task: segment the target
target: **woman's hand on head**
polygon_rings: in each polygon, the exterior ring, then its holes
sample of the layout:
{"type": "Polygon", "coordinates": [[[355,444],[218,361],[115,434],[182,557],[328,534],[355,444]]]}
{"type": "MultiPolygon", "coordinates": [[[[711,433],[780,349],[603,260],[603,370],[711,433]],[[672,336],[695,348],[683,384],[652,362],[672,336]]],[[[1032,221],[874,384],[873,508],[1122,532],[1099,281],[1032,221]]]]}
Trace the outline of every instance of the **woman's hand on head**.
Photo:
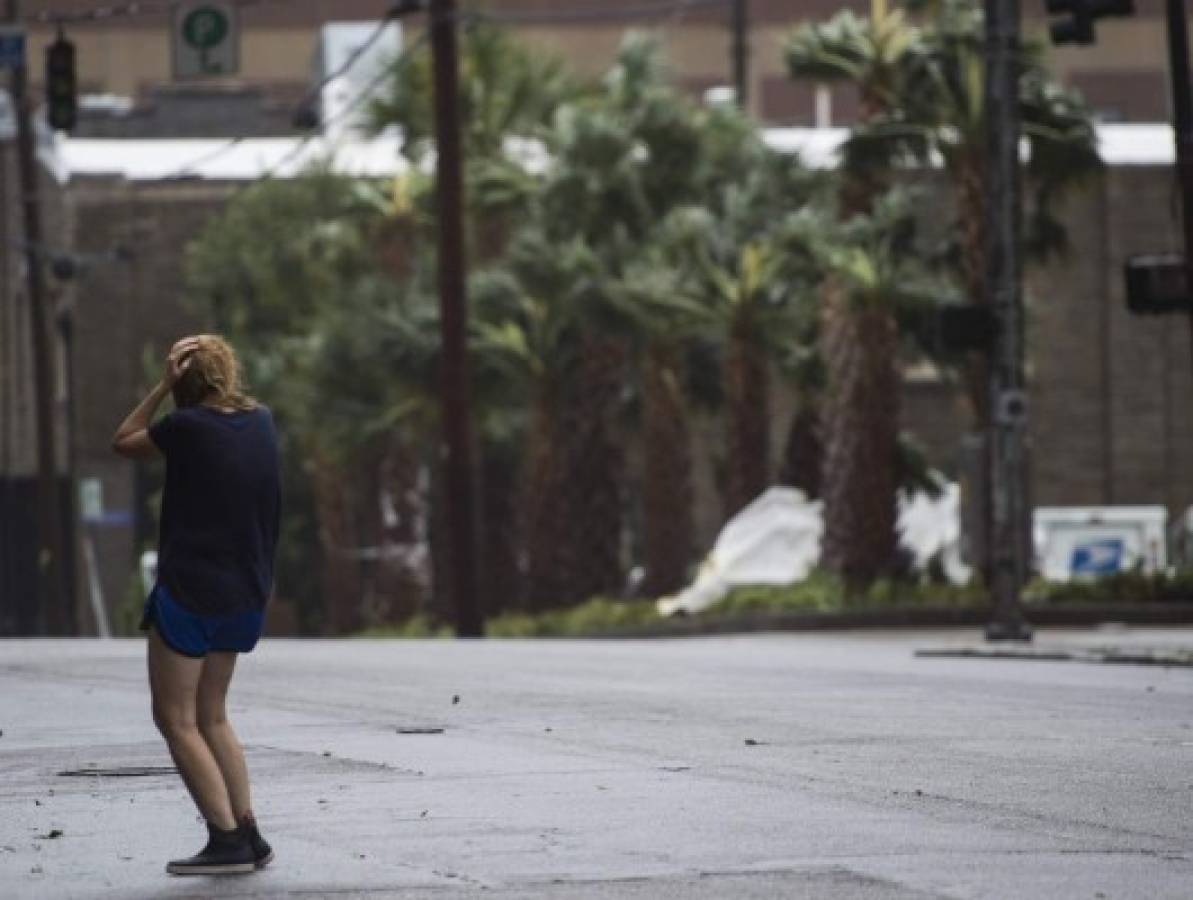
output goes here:
{"type": "Polygon", "coordinates": [[[173,387],[191,363],[191,356],[199,347],[199,336],[189,336],[181,339],[175,343],[169,352],[166,359],[163,377],[163,383],[168,387],[173,387]]]}

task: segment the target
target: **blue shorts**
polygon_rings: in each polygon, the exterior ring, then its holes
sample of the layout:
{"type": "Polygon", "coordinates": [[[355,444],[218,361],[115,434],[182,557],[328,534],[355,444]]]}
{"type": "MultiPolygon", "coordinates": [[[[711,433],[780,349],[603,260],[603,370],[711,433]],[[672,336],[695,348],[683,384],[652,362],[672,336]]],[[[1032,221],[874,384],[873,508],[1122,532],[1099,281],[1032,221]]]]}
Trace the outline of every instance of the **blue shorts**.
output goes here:
{"type": "Polygon", "coordinates": [[[146,600],[140,628],[146,630],[153,625],[165,644],[182,655],[199,658],[211,651],[248,653],[253,649],[260,637],[263,625],[264,613],[260,610],[251,610],[222,615],[200,615],[185,609],[171,596],[164,586],[158,583],[146,600]]]}

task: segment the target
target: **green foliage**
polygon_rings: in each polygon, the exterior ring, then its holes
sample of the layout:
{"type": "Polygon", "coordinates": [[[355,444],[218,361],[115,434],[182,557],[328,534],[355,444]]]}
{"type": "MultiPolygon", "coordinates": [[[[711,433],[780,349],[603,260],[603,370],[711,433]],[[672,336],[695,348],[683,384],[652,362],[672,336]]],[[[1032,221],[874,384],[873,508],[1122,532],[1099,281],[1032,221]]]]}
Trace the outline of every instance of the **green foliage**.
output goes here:
{"type": "Polygon", "coordinates": [[[1193,603],[1193,572],[1149,575],[1139,572],[1128,572],[1090,580],[1075,580],[1067,582],[1047,582],[1039,579],[1028,585],[1024,592],[1024,601],[1031,605],[1128,605],[1145,603],[1160,604],[1182,604],[1193,603]]]}
{"type": "Polygon", "coordinates": [[[745,586],[736,588],[725,598],[701,614],[707,618],[730,617],[761,613],[832,613],[858,611],[864,612],[913,608],[964,608],[983,605],[986,601],[983,592],[975,586],[958,586],[945,583],[921,583],[883,579],[876,581],[864,592],[848,592],[840,580],[826,573],[815,572],[804,581],[784,586],[745,586]]]}
{"type": "Polygon", "coordinates": [[[375,626],[358,632],[355,637],[368,639],[385,638],[418,639],[434,638],[438,639],[454,637],[454,631],[449,625],[438,623],[424,613],[418,613],[401,625],[385,625],[375,626]]]}
{"type": "MultiPolygon", "coordinates": [[[[697,621],[712,622],[782,614],[880,613],[884,611],[985,609],[989,603],[985,592],[978,584],[956,585],[943,582],[915,582],[880,579],[861,594],[847,592],[840,580],[824,572],[814,572],[806,579],[791,585],[760,585],[735,587],[726,597],[696,616],[697,621]]],[[[649,628],[663,622],[652,602],[596,598],[573,608],[536,614],[507,613],[489,620],[486,630],[487,636],[510,638],[565,637],[590,637],[649,628]]],[[[1193,604],[1193,573],[1154,576],[1128,573],[1095,580],[1061,583],[1033,582],[1024,594],[1029,606],[1064,605],[1193,604]]],[[[451,636],[451,629],[419,614],[403,625],[375,628],[359,633],[361,637],[441,638],[451,636]]]]}
{"type": "MultiPolygon", "coordinates": [[[[496,25],[469,21],[463,30],[460,57],[460,106],[466,157],[492,159],[501,156],[505,142],[511,138],[533,138],[549,125],[560,104],[581,96],[585,89],[558,58],[530,49],[496,25]]],[[[415,163],[433,151],[434,115],[430,46],[425,44],[411,50],[412,57],[395,66],[388,94],[372,103],[369,110],[370,123],[378,131],[395,124],[402,129],[405,155],[415,163]]]]}
{"type": "Polygon", "coordinates": [[[536,615],[509,613],[491,619],[486,626],[486,634],[491,637],[519,638],[530,637],[569,637],[596,636],[602,633],[646,625],[659,619],[655,606],[651,601],[624,601],[602,598],[595,598],[571,608],[550,611],[536,615]]]}
{"type": "MultiPolygon", "coordinates": [[[[856,302],[891,302],[898,311],[936,303],[945,289],[921,269],[908,198],[891,195],[873,204],[872,215],[838,221],[823,178],[763,144],[755,124],[735,110],[701,108],[670,85],[655,41],[637,34],[627,38],[610,73],[599,85],[582,85],[555,60],[530,51],[497,27],[469,25],[461,49],[467,172],[473,389],[480,442],[517,458],[551,395],[574,406],[591,398],[584,390],[561,391],[595,345],[626,353],[625,374],[651,342],[664,341],[686,365],[676,375],[692,404],[712,408],[735,400],[722,381],[731,342],[757,360],[776,362],[811,396],[827,377],[817,349],[818,282],[829,274],[847,284],[856,302]]],[[[279,578],[287,595],[307,593],[298,608],[309,628],[320,621],[315,588],[320,528],[302,469],[309,457],[349,465],[358,449],[393,439],[425,463],[433,462],[438,430],[439,331],[434,238],[435,184],[416,169],[394,183],[338,175],[319,167],[292,181],[266,181],[237,195],[187,252],[187,292],[194,306],[242,350],[250,386],[275,409],[288,459],[285,536],[279,578]]],[[[944,96],[973,98],[972,34],[960,16],[918,30],[896,13],[877,31],[851,13],[795,33],[787,49],[793,73],[867,81],[866,102],[891,114],[857,137],[850,151],[918,159],[956,134],[944,96]],[[911,83],[922,85],[922,97],[905,96],[911,83]]],[[[1088,151],[1088,133],[1073,125],[1082,110],[1048,80],[1027,81],[1025,89],[1048,114],[1024,119],[1042,150],[1033,157],[1032,182],[1047,201],[1061,194],[1063,150],[1088,151]]],[[[371,108],[375,127],[401,126],[409,160],[423,161],[432,145],[433,117],[429,51],[424,46],[394,70],[389,97],[371,108]]],[[[555,615],[495,618],[492,633],[569,634],[652,621],[653,606],[598,600],[555,615]]],[[[744,593],[728,603],[834,608],[835,588],[819,577],[786,593],[744,593]]],[[[633,408],[635,380],[630,378],[600,409],[569,410],[574,422],[621,415],[633,408]]],[[[923,459],[904,452],[906,483],[925,484],[923,459]]],[[[435,623],[415,618],[400,633],[439,633],[435,623]]],[[[903,603],[903,586],[876,589],[903,603]]],[[[558,444],[560,430],[541,429],[558,444]]]]}

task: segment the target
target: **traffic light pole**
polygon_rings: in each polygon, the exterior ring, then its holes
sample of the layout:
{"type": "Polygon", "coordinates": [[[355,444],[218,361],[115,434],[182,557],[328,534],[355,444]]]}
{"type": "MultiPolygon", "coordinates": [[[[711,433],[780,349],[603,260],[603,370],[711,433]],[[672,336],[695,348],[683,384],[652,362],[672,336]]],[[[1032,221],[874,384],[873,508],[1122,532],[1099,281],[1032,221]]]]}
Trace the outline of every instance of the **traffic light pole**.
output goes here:
{"type": "MultiPolygon", "coordinates": [[[[50,634],[65,635],[70,620],[65,579],[65,557],[57,474],[57,459],[51,338],[46,310],[47,295],[41,250],[43,246],[39,185],[32,117],[28,92],[27,62],[23,59],[10,71],[10,90],[16,120],[18,177],[24,235],[24,255],[32,337],[38,470],[37,485],[38,526],[37,531],[38,619],[45,622],[50,634]]],[[[6,20],[18,24],[20,16],[18,0],[6,0],[6,20]]]]}
{"type": "MultiPolygon", "coordinates": [[[[1187,19],[1184,0],[1166,0],[1167,23],[1177,176],[1181,199],[1186,279],[1187,290],[1193,291],[1193,91],[1191,87],[1188,48],[1187,19]]],[[[1191,336],[1193,336],[1193,303],[1189,307],[1191,336]]]]}
{"type": "Polygon", "coordinates": [[[445,452],[442,461],[445,474],[450,553],[451,588],[458,637],[483,637],[483,623],[477,598],[476,543],[469,366],[467,348],[466,264],[463,221],[463,185],[458,80],[457,18],[455,0],[436,0],[431,4],[429,25],[432,43],[437,165],[437,189],[439,224],[438,270],[441,341],[441,417],[445,452]]]}
{"type": "Polygon", "coordinates": [[[992,541],[990,558],[992,610],[985,632],[987,640],[1030,640],[1031,632],[1021,613],[1020,594],[1027,572],[1026,547],[1026,403],[1023,352],[1024,327],[1021,291],[1020,223],[1021,215],[1019,145],[1020,141],[1019,90],[1021,49],[1019,0],[986,0],[986,203],[988,218],[986,233],[986,281],[997,326],[996,346],[991,358],[991,403],[990,464],[992,541]]]}

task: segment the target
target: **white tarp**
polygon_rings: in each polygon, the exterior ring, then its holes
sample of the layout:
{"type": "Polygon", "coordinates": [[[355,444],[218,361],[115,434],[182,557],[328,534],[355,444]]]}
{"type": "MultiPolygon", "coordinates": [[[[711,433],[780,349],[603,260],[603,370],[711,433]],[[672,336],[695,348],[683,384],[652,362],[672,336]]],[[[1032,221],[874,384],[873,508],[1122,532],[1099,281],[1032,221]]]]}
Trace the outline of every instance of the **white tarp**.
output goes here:
{"type": "MultiPolygon", "coordinates": [[[[819,561],[823,528],[822,502],[808,500],[800,490],[774,486],[727,522],[700,568],[695,582],[677,595],[658,600],[659,614],[697,613],[719,601],[735,586],[766,584],[779,585],[795,583],[807,577],[819,561]]],[[[900,502],[899,525],[902,545],[911,553],[916,569],[925,569],[934,558],[939,558],[946,576],[959,583],[968,580],[969,570],[960,558],[959,486],[941,480],[942,492],[935,500],[922,493],[900,502]]]]}

